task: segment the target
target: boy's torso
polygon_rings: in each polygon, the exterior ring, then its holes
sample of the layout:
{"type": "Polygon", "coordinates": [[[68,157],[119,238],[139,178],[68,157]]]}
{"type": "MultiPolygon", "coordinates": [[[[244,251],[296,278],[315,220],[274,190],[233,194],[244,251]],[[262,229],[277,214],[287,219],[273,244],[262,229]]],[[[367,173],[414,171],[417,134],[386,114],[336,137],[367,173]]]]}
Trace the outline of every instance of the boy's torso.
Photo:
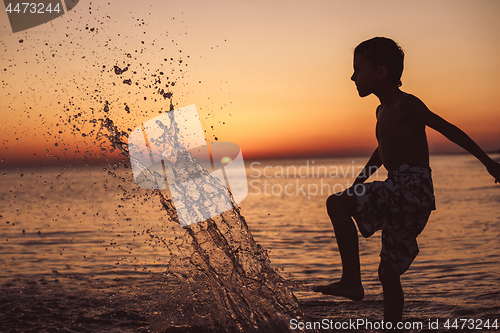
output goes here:
{"type": "Polygon", "coordinates": [[[427,140],[425,130],[425,125],[410,117],[407,110],[413,106],[411,97],[403,92],[394,104],[387,106],[380,105],[377,109],[377,117],[376,134],[378,142],[378,149],[379,155],[383,164],[388,171],[392,171],[402,164],[414,164],[429,165],[429,157],[427,140]]]}

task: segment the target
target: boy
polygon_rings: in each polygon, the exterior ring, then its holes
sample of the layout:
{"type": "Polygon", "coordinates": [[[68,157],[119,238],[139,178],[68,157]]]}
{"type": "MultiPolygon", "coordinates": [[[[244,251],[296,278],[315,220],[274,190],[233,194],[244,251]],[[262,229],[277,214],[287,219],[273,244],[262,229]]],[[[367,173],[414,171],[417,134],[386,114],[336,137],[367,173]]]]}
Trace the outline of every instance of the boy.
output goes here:
{"type": "Polygon", "coordinates": [[[378,230],[382,230],[382,243],[381,258],[378,273],[383,289],[384,320],[395,323],[402,320],[404,297],[399,276],[406,271],[418,253],[416,238],[424,228],[430,214],[435,208],[427,140],[424,127],[429,126],[466,150],[483,163],[496,182],[500,182],[500,165],[487,156],[474,141],[458,128],[433,113],[416,97],[400,90],[404,56],[402,49],[392,40],[380,36],[360,43],[354,51],[354,72],[351,78],[355,83],[360,97],[365,97],[373,93],[379,98],[380,104],[376,110],[376,134],[378,145],[363,170],[355,180],[352,187],[343,192],[330,196],[327,201],[327,210],[333,225],[342,263],[342,276],[339,281],[325,286],[318,286],[313,289],[324,294],[346,297],[355,301],[363,300],[364,294],[360,274],[358,236],[352,217],[354,218],[362,235],[368,237],[378,230]],[[388,171],[388,178],[383,182],[364,183],[382,164],[388,171]]]}

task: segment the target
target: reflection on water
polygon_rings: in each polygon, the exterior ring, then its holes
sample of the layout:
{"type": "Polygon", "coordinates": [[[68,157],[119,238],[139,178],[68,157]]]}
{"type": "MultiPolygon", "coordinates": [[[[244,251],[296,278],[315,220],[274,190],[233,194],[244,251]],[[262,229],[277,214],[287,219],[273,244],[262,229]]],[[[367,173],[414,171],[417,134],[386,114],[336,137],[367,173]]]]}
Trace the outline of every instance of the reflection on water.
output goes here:
{"type": "MultiPolygon", "coordinates": [[[[20,176],[17,170],[6,171],[5,182],[12,191],[3,195],[13,199],[9,209],[5,204],[6,218],[2,263],[6,268],[3,272],[8,321],[12,327],[23,326],[26,311],[44,323],[36,329],[51,331],[59,319],[45,323],[45,314],[58,317],[57,309],[44,305],[46,311],[32,313],[29,309],[30,299],[35,299],[44,304],[54,298],[59,299],[58,305],[66,309],[73,307],[74,292],[67,294],[54,292],[72,287],[99,303],[101,291],[125,300],[130,293],[141,301],[129,303],[128,312],[118,320],[121,326],[128,325],[125,321],[134,316],[147,318],[150,329],[160,332],[167,330],[191,331],[278,332],[287,331],[287,317],[300,315],[297,301],[282,279],[271,266],[266,251],[254,241],[245,221],[237,209],[230,210],[210,220],[183,229],[170,213],[169,201],[158,192],[138,188],[131,178],[130,170],[116,167],[111,176],[106,170],[82,168],[37,171],[28,169],[20,176]],[[12,299],[14,293],[23,293],[27,298],[12,299]],[[20,285],[18,279],[26,282],[20,285]],[[84,283],[74,283],[75,279],[84,283]]],[[[69,315],[72,330],[80,321],[73,310],[69,315]]],[[[105,306],[96,310],[85,320],[92,321],[94,316],[102,317],[105,306]]],[[[114,321],[104,321],[103,326],[113,325],[114,321]]]]}
{"type": "MultiPolygon", "coordinates": [[[[64,169],[20,170],[2,170],[0,244],[1,286],[0,306],[1,320],[10,329],[42,331],[88,331],[145,332],[150,329],[162,330],[168,320],[190,319],[193,310],[200,318],[213,315],[208,309],[210,303],[201,302],[205,307],[196,306],[197,295],[202,300],[211,300],[206,291],[219,287],[191,281],[189,289],[178,288],[183,276],[161,274],[177,266],[179,275],[191,263],[169,260],[177,254],[167,249],[187,249],[181,228],[169,221],[157,197],[135,187],[130,180],[130,169],[120,167],[113,171],[114,177],[101,167],[77,167],[64,169]],[[163,310],[178,308],[174,316],[162,316],[163,310]]],[[[500,261],[500,205],[500,188],[494,185],[480,164],[465,156],[433,156],[432,162],[437,208],[433,213],[426,228],[418,239],[421,252],[402,280],[406,295],[405,320],[427,320],[431,318],[497,318],[500,313],[500,279],[498,272],[500,261]]],[[[272,264],[288,280],[306,315],[312,318],[369,318],[376,320],[382,318],[381,290],[376,273],[380,248],[379,234],[367,239],[360,238],[362,272],[367,296],[363,302],[355,303],[308,292],[310,286],[336,279],[340,274],[340,262],[331,226],[324,208],[326,193],[322,196],[250,195],[240,206],[255,240],[268,251],[272,264]]],[[[286,185],[291,178],[265,178],[272,184],[286,185]]],[[[322,160],[324,164],[349,165],[347,160],[322,160]]],[[[220,228],[225,225],[218,220],[219,230],[226,236],[232,226],[220,228]]],[[[305,183],[320,182],[320,178],[306,177],[300,180],[305,183]]],[[[220,256],[217,251],[207,254],[210,260],[217,261],[220,256]]],[[[248,261],[247,271],[259,266],[248,261]]],[[[258,298],[246,294],[246,298],[258,303],[258,298]]],[[[262,162],[262,167],[281,162],[262,162]]],[[[347,179],[325,179],[341,183],[347,179]]],[[[295,161],[296,166],[303,165],[305,161],[295,161]]],[[[233,306],[218,304],[229,310],[233,306]]],[[[252,295],[263,295],[260,290],[252,295]]]]}
{"type": "MultiPolygon", "coordinates": [[[[471,156],[431,156],[437,206],[423,232],[418,239],[420,252],[410,269],[402,278],[406,298],[405,317],[420,319],[433,317],[450,318],[464,316],[479,318],[497,318],[500,311],[500,277],[498,273],[500,265],[500,186],[496,185],[483,166],[471,156]]],[[[283,269],[284,274],[303,283],[305,287],[338,279],[341,273],[340,258],[324,203],[329,194],[317,195],[310,199],[305,195],[271,195],[265,196],[263,192],[261,196],[249,196],[243,206],[242,212],[246,217],[256,238],[264,247],[269,248],[272,262],[283,269]]],[[[320,306],[318,318],[330,313],[333,317],[343,316],[362,317],[371,315],[382,318],[381,289],[377,276],[380,247],[380,232],[367,239],[360,237],[360,250],[363,280],[365,287],[366,299],[359,304],[340,301],[342,308],[320,306]]],[[[317,184],[320,189],[322,179],[315,176],[312,167],[309,173],[291,177],[265,178],[263,167],[270,166],[268,173],[287,163],[277,161],[260,166],[260,170],[251,170],[261,186],[267,180],[269,190],[275,185],[276,192],[290,184],[294,186],[297,180],[302,184],[317,184]]],[[[303,291],[295,291],[296,296],[303,302],[325,302],[332,299],[303,291]]],[[[315,166],[344,166],[345,171],[352,163],[352,159],[339,160],[315,160],[315,166]]],[[[348,174],[347,179],[331,177],[322,181],[345,186],[352,179],[348,174]]],[[[355,165],[364,165],[366,159],[355,159],[355,165]]],[[[380,171],[377,179],[384,179],[387,173],[380,171]]],[[[296,167],[306,165],[305,161],[295,161],[296,167]]]]}

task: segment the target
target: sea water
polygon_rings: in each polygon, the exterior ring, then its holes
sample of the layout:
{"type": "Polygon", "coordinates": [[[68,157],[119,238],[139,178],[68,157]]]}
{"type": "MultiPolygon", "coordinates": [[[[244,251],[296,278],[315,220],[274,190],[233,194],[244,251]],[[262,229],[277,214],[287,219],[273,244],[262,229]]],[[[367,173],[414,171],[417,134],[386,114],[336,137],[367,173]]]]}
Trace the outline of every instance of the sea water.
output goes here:
{"type": "MultiPolygon", "coordinates": [[[[433,211],[426,227],[417,240],[421,251],[409,270],[401,277],[405,295],[405,320],[424,322],[430,318],[451,319],[497,319],[500,312],[500,204],[500,187],[487,172],[485,167],[471,155],[433,155],[431,159],[437,210],[433,211]]],[[[325,207],[328,187],[340,189],[353,181],[352,171],[358,172],[367,160],[363,158],[348,159],[279,161],[256,164],[249,168],[249,183],[254,182],[250,189],[250,194],[244,203],[242,211],[253,228],[254,237],[265,247],[271,249],[270,256],[275,265],[283,269],[283,274],[307,286],[330,283],[338,279],[341,274],[340,258],[330,222],[325,207]],[[286,167],[290,165],[295,166],[296,173],[292,167],[286,175],[286,167]]],[[[383,319],[381,288],[377,275],[381,242],[379,232],[367,239],[360,236],[360,255],[362,276],[366,296],[362,302],[357,303],[331,298],[302,290],[295,290],[295,294],[306,311],[317,319],[326,318],[383,319]]],[[[369,180],[384,180],[387,173],[382,169],[369,180]]],[[[500,155],[491,155],[498,160],[500,155]]]]}
{"type": "MultiPolygon", "coordinates": [[[[309,291],[313,285],[329,283],[339,278],[341,266],[334,235],[324,206],[329,192],[353,181],[352,171],[359,172],[366,158],[350,159],[302,159],[283,161],[247,161],[249,193],[238,209],[188,229],[181,228],[168,214],[163,197],[152,190],[139,189],[133,182],[130,169],[123,166],[78,166],[2,170],[0,233],[0,313],[3,331],[64,332],[231,331],[294,331],[291,323],[320,321],[326,319],[339,322],[360,319],[379,321],[383,318],[381,288],[377,278],[380,244],[380,233],[366,239],[360,237],[360,250],[365,299],[356,303],[338,298],[325,296],[309,291]]],[[[431,156],[437,206],[419,239],[420,254],[402,279],[406,299],[404,321],[428,323],[438,318],[442,324],[448,319],[496,320],[500,318],[500,207],[500,189],[479,162],[467,155],[431,156]]],[[[386,173],[381,169],[374,179],[385,179],[386,173]]]]}

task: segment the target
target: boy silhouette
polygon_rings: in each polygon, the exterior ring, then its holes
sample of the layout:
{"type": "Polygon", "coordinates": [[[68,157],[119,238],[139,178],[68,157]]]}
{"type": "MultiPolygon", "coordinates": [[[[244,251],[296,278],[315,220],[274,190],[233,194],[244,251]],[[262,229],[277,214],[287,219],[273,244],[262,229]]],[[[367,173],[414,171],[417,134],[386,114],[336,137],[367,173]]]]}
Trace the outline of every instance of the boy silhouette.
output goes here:
{"type": "Polygon", "coordinates": [[[358,239],[354,218],[363,237],[368,237],[378,230],[382,230],[382,246],[378,273],[383,289],[384,319],[393,323],[401,321],[404,303],[404,298],[400,277],[408,268],[418,253],[416,238],[424,228],[431,212],[435,207],[428,148],[425,130],[426,126],[432,128],[473,155],[484,164],[488,172],[495,178],[495,183],[500,182],[500,164],[494,161],[468,136],[461,130],[430,111],[420,99],[400,90],[404,56],[404,52],[393,40],[377,36],[358,45],[354,52],[354,72],[351,79],[355,84],[361,98],[373,93],[379,98],[380,104],[376,110],[376,134],[378,145],[371,157],[350,188],[327,198],[327,211],[332,222],[342,262],[342,275],[339,281],[328,285],[314,287],[315,291],[325,294],[345,297],[358,302],[364,298],[364,290],[361,282],[358,239]],[[388,180],[364,183],[382,164],[388,171],[388,180]]]}

